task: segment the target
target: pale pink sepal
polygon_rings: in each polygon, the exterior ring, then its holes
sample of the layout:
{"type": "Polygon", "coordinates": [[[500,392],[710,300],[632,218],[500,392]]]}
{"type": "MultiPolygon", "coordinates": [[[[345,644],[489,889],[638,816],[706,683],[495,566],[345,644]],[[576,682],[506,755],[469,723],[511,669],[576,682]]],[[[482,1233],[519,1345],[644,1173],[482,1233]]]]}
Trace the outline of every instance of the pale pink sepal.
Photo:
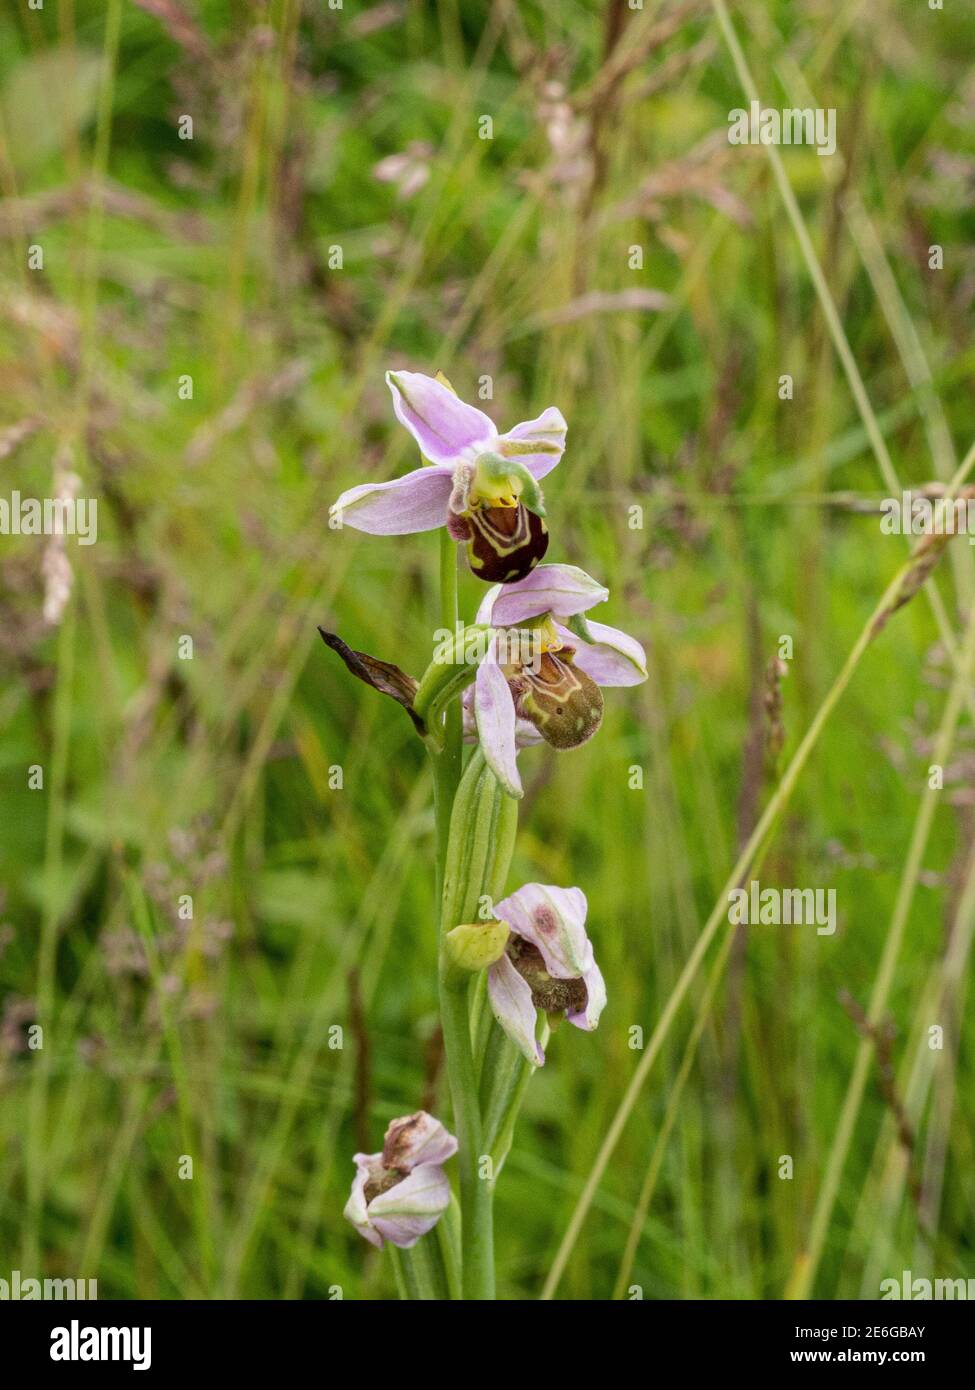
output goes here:
{"type": "Polygon", "coordinates": [[[568,888],[532,883],[526,885],[495,905],[496,916],[540,951],[549,974],[557,979],[581,978],[593,963],[593,951],[585,930],[587,900],[582,890],[577,887],[568,888]]]}
{"type": "Polygon", "coordinates": [[[442,465],[430,465],[388,482],[357,485],[342,494],[330,509],[330,514],[344,525],[372,534],[389,535],[408,534],[436,529],[445,524],[452,483],[452,468],[442,465]]]}
{"type": "Polygon", "coordinates": [[[573,663],[588,675],[601,687],[622,687],[640,684],[647,679],[647,661],[644,649],[636,639],[616,628],[588,619],[586,624],[590,634],[598,640],[592,643],[586,642],[561,625],[556,624],[556,629],[563,641],[574,649],[573,663]]]}
{"type": "Polygon", "coordinates": [[[535,1037],[537,1014],[530,987],[505,954],[490,967],[488,974],[488,990],[494,1016],[502,1029],[534,1067],[544,1064],[544,1054],[535,1037]]]}
{"type": "Polygon", "coordinates": [[[488,620],[497,627],[511,626],[548,612],[557,618],[568,618],[586,611],[609,597],[609,591],[578,567],[558,564],[542,564],[533,569],[525,578],[511,584],[501,586],[492,603],[488,620]]]}
{"type": "Polygon", "coordinates": [[[452,466],[460,459],[493,449],[498,438],[495,426],[486,414],[462,401],[450,389],[434,378],[420,373],[399,371],[386,373],[386,380],[392,394],[395,415],[414,437],[424,457],[434,464],[448,464],[452,466]]]}
{"type": "Polygon", "coordinates": [[[487,654],[479,665],[475,680],[474,711],[479,742],[486,761],[508,795],[518,799],[524,794],[517,764],[516,733],[516,712],[513,698],[504,673],[496,660],[495,652],[496,642],[492,639],[487,654]]]}

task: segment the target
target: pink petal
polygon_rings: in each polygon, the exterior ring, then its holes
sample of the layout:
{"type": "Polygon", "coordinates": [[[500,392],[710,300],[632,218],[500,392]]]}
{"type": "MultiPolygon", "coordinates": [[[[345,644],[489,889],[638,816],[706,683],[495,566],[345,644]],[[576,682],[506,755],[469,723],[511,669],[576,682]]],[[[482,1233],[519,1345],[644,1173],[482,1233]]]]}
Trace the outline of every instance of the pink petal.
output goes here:
{"type": "Polygon", "coordinates": [[[618,629],[587,619],[587,626],[597,642],[590,644],[582,640],[566,628],[557,625],[557,630],[564,641],[575,649],[574,664],[593,679],[599,686],[620,687],[640,684],[647,679],[646,653],[638,641],[618,629]]]}
{"type": "Polygon", "coordinates": [[[532,1065],[539,1066],[544,1063],[544,1055],[535,1038],[537,1016],[530,987],[505,954],[488,970],[488,990],[494,1015],[499,1025],[532,1065]]]}
{"type": "Polygon", "coordinates": [[[424,374],[401,371],[386,373],[386,381],[390,388],[396,416],[414,437],[423,456],[435,464],[453,464],[468,451],[481,452],[494,449],[498,433],[488,415],[462,401],[440,382],[424,374]]]}
{"type": "Polygon", "coordinates": [[[551,611],[556,617],[567,618],[585,611],[608,598],[609,591],[576,566],[554,564],[550,565],[541,564],[516,583],[504,585],[493,604],[490,621],[496,626],[510,626],[551,611]]]}
{"type": "Polygon", "coordinates": [[[499,451],[503,457],[516,459],[525,465],[537,480],[545,476],[560,462],[565,447],[566,423],[560,411],[554,407],[549,407],[536,419],[518,424],[500,437],[499,451]]]}
{"type": "Polygon", "coordinates": [[[495,644],[493,640],[487,655],[480,663],[475,681],[474,712],[479,741],[486,761],[508,795],[519,799],[524,794],[517,766],[516,747],[516,715],[514,701],[506,679],[495,657],[495,644]]]}
{"type": "Polygon", "coordinates": [[[587,990],[587,1004],[585,1010],[575,1013],[567,1013],[568,1022],[585,1031],[593,1031],[597,1026],[601,1013],[607,1002],[607,995],[604,979],[594,960],[583,975],[587,990]]]}
{"type": "Polygon", "coordinates": [[[593,964],[593,951],[585,930],[587,903],[585,895],[578,887],[565,889],[556,886],[530,883],[495,905],[496,916],[508,924],[519,936],[535,945],[541,953],[548,973],[557,979],[581,978],[593,964]]]}
{"type": "Polygon", "coordinates": [[[383,1160],[386,1167],[393,1167],[400,1170],[410,1169],[424,1163],[443,1163],[457,1152],[458,1142],[439,1121],[423,1110],[411,1115],[394,1120],[389,1124],[384,1137],[383,1160]]]}
{"type": "Polygon", "coordinates": [[[383,1243],[382,1236],[371,1227],[364,1189],[373,1173],[382,1171],[381,1154],[368,1155],[357,1152],[354,1156],[356,1171],[349,1198],[343,1212],[344,1217],[352,1223],[363,1237],[378,1248],[382,1248],[383,1243]]]}
{"type": "Polygon", "coordinates": [[[410,1248],[435,1225],[450,1202],[450,1184],[439,1164],[428,1163],[419,1165],[401,1182],[373,1199],[369,1204],[369,1217],[378,1234],[400,1248],[410,1248]]]}
{"type": "Polygon", "coordinates": [[[385,483],[359,485],[344,492],[330,509],[331,514],[340,518],[343,525],[374,534],[407,534],[435,529],[445,524],[452,483],[452,469],[448,466],[438,465],[418,469],[404,476],[385,483]]]}

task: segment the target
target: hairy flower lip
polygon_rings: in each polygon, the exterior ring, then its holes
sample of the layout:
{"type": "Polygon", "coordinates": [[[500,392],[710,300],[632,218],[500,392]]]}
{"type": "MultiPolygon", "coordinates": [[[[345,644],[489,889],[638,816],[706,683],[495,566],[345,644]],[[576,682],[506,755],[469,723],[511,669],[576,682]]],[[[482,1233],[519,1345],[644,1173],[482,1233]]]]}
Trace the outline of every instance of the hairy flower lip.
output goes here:
{"type": "Polygon", "coordinates": [[[527,666],[508,681],[517,712],[535,725],[547,743],[558,749],[568,749],[580,746],[594,736],[602,722],[604,703],[601,692],[595,682],[582,671],[576,669],[573,660],[574,648],[565,648],[559,657],[552,652],[543,652],[537,671],[527,666]]]}
{"type": "Polygon", "coordinates": [[[585,981],[581,976],[564,979],[551,975],[546,969],[539,948],[517,937],[508,950],[509,957],[518,972],[529,985],[535,1007],[551,1015],[585,1012],[588,1002],[588,993],[585,981]]]}

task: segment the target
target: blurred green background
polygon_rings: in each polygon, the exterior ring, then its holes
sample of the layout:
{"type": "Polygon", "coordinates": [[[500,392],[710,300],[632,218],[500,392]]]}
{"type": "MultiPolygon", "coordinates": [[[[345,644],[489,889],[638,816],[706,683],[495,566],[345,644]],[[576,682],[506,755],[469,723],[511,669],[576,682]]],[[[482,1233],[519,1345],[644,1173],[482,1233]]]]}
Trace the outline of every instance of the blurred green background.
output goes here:
{"type": "MultiPolygon", "coordinates": [[[[449,1116],[437,1036],[431,786],[422,747],[401,712],[348,678],[314,627],[420,674],[436,622],[437,537],[372,538],[327,528],[327,506],[343,488],[415,467],[415,448],[393,418],[384,369],[443,370],[505,428],[556,404],[570,423],[565,461],[546,483],[552,559],[580,564],[612,589],[597,617],[639,635],[651,659],[647,684],[608,695],[602,733],[575,753],[523,752],[527,793],[511,880],[582,884],[610,1002],[596,1035],[561,1029],[532,1085],[497,1198],[499,1293],[536,1298],[640,1055],[631,1029],[650,1036],[736,855],[905,549],[871,511],[887,491],[765,150],[728,145],[728,111],[747,103],[710,3],[592,3],[245,0],[3,0],[0,30],[0,495],[98,497],[97,545],[0,535],[0,1275],[97,1277],[100,1297],[392,1297],[390,1265],[341,1220],[356,1148],[378,1149],[388,1119],[425,1105],[449,1116]],[[768,681],[781,636],[794,643],[785,678],[768,681]]],[[[810,1229],[919,808],[951,671],[928,601],[921,595],[872,644],[805,771],[760,873],[763,885],[836,888],[839,930],[756,926],[740,933],[713,993],[697,976],[613,1154],[555,1296],[780,1298],[810,1229]]],[[[975,112],[970,14],[887,0],[741,0],[733,19],[766,104],[837,108],[838,154],[783,148],[780,155],[893,464],[905,486],[948,478],[974,438],[973,363],[975,112]]],[[[965,1020],[975,753],[966,712],[907,900],[906,934],[814,1285],[819,1296],[878,1297],[881,1277],[975,1277],[972,1028],[965,1020]],[[945,1026],[945,1049],[928,1051],[930,1024],[945,1026]]],[[[960,539],[932,581],[954,628],[972,593],[973,551],[960,539]]],[[[480,586],[465,573],[461,600],[472,617],[480,586]]]]}

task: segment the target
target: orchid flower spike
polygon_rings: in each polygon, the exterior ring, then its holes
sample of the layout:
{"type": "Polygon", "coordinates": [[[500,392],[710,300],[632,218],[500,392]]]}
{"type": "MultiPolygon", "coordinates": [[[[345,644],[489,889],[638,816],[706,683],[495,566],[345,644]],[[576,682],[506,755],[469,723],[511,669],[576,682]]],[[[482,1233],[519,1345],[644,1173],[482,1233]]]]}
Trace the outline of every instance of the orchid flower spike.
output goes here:
{"type": "Polygon", "coordinates": [[[600,687],[635,685],[647,678],[646,655],[637,640],[610,626],[582,619],[583,612],[608,598],[608,591],[578,567],[543,564],[517,584],[493,587],[481,604],[476,621],[493,629],[487,655],[478,667],[473,694],[473,718],[485,759],[508,794],[517,798],[523,794],[516,756],[518,748],[532,741],[528,731],[533,728],[545,741],[559,750],[578,746],[594,735],[602,721],[603,701],[600,687]]]}
{"type": "Polygon", "coordinates": [[[565,888],[531,883],[521,888],[495,906],[495,916],[511,929],[504,951],[488,968],[488,990],[494,1015],[503,1030],[533,1065],[543,1065],[545,1056],[536,1039],[537,1010],[544,1010],[552,1023],[564,1016],[579,1029],[594,1031],[606,1002],[606,989],[585,930],[587,899],[579,887],[565,888]]]}
{"type": "Polygon", "coordinates": [[[450,1200],[450,1186],[442,1166],[458,1149],[457,1140],[436,1120],[423,1110],[393,1121],[387,1129],[382,1151],[374,1154],[355,1153],[356,1174],[344,1214],[364,1238],[381,1249],[386,1239],[400,1248],[409,1249],[436,1224],[450,1200]]]}
{"type": "Polygon", "coordinates": [[[542,558],[549,544],[539,481],[558,464],[563,453],[567,425],[560,411],[553,407],[500,435],[488,415],[459,399],[445,377],[403,371],[386,373],[396,416],[414,437],[428,465],[387,483],[358,485],[343,493],[329,511],[338,522],[374,534],[406,534],[446,527],[454,541],[465,544],[472,573],[489,582],[514,582],[526,576],[542,558]]]}

